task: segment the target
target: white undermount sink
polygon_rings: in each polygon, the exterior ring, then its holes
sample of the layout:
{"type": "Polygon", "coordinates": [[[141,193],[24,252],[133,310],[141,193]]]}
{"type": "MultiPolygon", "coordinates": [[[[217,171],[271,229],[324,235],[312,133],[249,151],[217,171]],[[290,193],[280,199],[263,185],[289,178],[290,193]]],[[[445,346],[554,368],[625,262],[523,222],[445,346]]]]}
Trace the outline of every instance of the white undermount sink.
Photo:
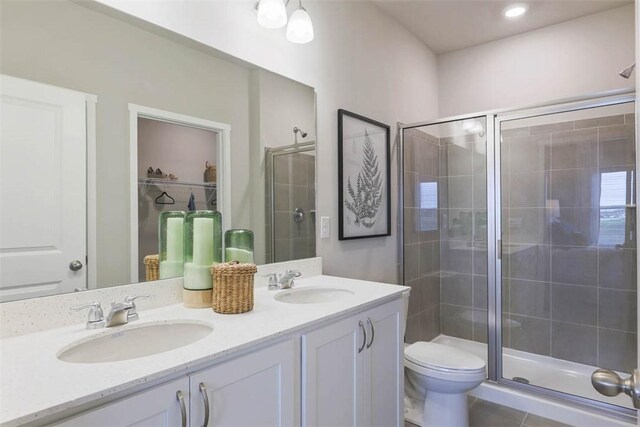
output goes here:
{"type": "Polygon", "coordinates": [[[205,323],[186,321],[168,321],[118,327],[90,338],[81,340],[64,348],[58,353],[57,358],[62,361],[74,363],[96,363],[128,360],[160,353],[186,346],[202,339],[213,331],[213,327],[205,323]]]}
{"type": "Polygon", "coordinates": [[[304,288],[287,290],[277,293],[274,297],[274,299],[280,302],[296,304],[309,304],[334,302],[353,295],[355,293],[349,290],[334,288],[319,288],[304,288]]]}

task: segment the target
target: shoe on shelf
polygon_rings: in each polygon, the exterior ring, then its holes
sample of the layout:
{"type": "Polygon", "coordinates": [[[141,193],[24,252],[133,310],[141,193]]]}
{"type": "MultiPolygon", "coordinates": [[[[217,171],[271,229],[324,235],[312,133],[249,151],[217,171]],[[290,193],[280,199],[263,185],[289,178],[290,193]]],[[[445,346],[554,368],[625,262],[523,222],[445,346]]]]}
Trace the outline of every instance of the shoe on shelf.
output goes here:
{"type": "Polygon", "coordinates": [[[163,179],[167,179],[167,174],[163,173],[160,168],[157,168],[155,172],[155,177],[158,178],[163,179]]]}
{"type": "Polygon", "coordinates": [[[171,180],[178,180],[179,178],[173,174],[171,172],[168,177],[171,180]]]}
{"type": "Polygon", "coordinates": [[[149,167],[147,171],[147,177],[150,178],[155,178],[156,176],[154,169],[151,167],[149,167]]]}

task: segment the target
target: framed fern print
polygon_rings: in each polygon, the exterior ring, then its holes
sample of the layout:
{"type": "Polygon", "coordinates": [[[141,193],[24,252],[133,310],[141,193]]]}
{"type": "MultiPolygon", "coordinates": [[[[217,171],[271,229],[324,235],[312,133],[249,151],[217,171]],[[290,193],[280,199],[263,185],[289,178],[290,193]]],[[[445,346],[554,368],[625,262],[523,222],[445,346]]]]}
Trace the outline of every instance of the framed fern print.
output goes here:
{"type": "Polygon", "coordinates": [[[339,221],[339,240],[343,240],[389,236],[391,232],[390,179],[390,126],[345,110],[339,109],[338,114],[339,221]]]}

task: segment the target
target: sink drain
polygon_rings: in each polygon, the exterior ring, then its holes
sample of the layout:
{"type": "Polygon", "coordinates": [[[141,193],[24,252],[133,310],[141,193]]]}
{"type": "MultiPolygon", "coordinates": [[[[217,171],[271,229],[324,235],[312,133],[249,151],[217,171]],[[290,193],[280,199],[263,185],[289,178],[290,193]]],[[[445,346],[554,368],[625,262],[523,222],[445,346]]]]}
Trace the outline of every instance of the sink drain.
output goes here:
{"type": "Polygon", "coordinates": [[[517,382],[525,384],[529,384],[530,382],[529,380],[523,377],[516,377],[518,376],[514,377],[513,376],[512,380],[517,382]]]}

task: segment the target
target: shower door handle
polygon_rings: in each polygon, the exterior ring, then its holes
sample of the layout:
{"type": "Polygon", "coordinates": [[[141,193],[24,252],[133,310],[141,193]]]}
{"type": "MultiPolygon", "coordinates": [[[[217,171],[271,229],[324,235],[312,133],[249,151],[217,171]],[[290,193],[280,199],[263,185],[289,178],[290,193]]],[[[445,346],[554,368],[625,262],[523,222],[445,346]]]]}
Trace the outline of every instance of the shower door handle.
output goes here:
{"type": "Polygon", "coordinates": [[[613,371],[605,369],[597,369],[591,376],[592,385],[599,393],[609,397],[613,397],[623,392],[632,398],[633,404],[636,409],[640,409],[640,371],[636,368],[628,379],[622,379],[618,374],[613,371]]]}

